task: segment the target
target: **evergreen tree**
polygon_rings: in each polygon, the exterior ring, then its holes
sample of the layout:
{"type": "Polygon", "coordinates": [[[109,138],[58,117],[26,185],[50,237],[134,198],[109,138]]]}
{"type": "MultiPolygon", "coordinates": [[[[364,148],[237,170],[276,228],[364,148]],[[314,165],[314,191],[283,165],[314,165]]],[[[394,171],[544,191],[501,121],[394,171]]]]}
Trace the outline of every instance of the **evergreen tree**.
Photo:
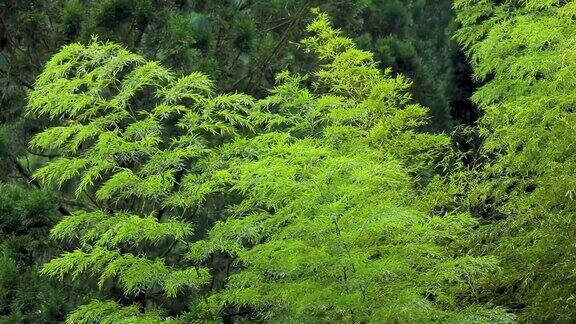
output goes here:
{"type": "Polygon", "coordinates": [[[0,323],[49,323],[62,321],[70,310],[73,303],[71,296],[61,289],[61,284],[40,276],[38,272],[40,265],[48,260],[56,254],[56,248],[48,238],[49,229],[58,221],[58,215],[54,201],[48,193],[38,190],[27,190],[15,185],[0,184],[0,323]]]}
{"type": "MultiPolygon", "coordinates": [[[[76,197],[86,197],[90,203],[86,210],[79,210],[64,218],[52,231],[54,237],[65,240],[78,248],[45,265],[44,273],[61,276],[70,272],[76,277],[86,272],[96,275],[97,282],[92,283],[113,299],[122,298],[124,304],[139,303],[139,307],[148,311],[143,315],[133,314],[133,308],[120,308],[120,313],[109,316],[133,317],[137,320],[154,319],[160,316],[155,309],[166,298],[181,296],[182,290],[193,291],[209,279],[208,270],[196,267],[178,257],[191,239],[196,221],[193,214],[168,208],[166,197],[180,185],[184,174],[201,172],[203,165],[196,163],[214,147],[226,142],[251,126],[247,108],[254,104],[251,98],[241,94],[215,95],[210,80],[200,72],[178,78],[155,62],[147,61],[117,45],[94,41],[88,46],[72,44],[53,57],[37,80],[31,96],[29,113],[59,120],[62,126],[51,127],[34,137],[31,143],[33,148],[58,152],[61,156],[36,171],[34,176],[44,184],[59,187],[72,180],[76,197]]],[[[80,308],[69,320],[74,323],[77,317],[103,316],[116,307],[108,303],[97,304],[101,309],[95,316],[93,308],[80,308]]],[[[174,301],[173,309],[181,308],[188,298],[174,301]]]]}
{"type": "Polygon", "coordinates": [[[350,26],[346,24],[346,29],[351,29],[358,35],[357,40],[362,47],[375,53],[375,58],[382,67],[391,67],[394,72],[403,74],[411,78],[413,82],[411,92],[418,101],[430,108],[431,123],[425,127],[435,131],[445,131],[451,129],[452,125],[451,109],[455,115],[468,107],[462,106],[456,101],[462,100],[461,95],[456,91],[460,86],[456,78],[457,68],[457,46],[451,38],[454,31],[452,5],[452,1],[433,1],[419,0],[415,1],[395,0],[375,0],[366,2],[359,14],[360,23],[350,26]]]}

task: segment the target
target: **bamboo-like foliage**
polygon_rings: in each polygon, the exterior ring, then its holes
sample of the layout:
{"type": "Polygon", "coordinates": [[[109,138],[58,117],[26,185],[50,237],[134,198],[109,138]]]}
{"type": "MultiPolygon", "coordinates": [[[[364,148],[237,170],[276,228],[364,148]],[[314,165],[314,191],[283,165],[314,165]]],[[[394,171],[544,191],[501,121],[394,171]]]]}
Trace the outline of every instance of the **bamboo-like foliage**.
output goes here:
{"type": "MultiPolygon", "coordinates": [[[[29,115],[46,116],[59,121],[59,125],[49,128],[35,136],[29,144],[35,149],[53,152],[61,156],[36,171],[34,177],[45,184],[60,187],[68,183],[74,184],[76,198],[90,197],[95,210],[78,211],[64,218],[52,231],[52,237],[75,244],[78,248],[45,265],[42,273],[61,277],[70,273],[75,279],[84,274],[96,275],[101,289],[112,280],[122,288],[127,296],[161,293],[173,298],[184,290],[199,287],[210,280],[207,268],[169,264],[161,253],[150,253],[156,249],[170,249],[188,244],[195,227],[182,213],[167,209],[164,203],[169,194],[176,189],[183,174],[192,175],[197,170],[196,162],[209,153],[211,149],[249,129],[254,118],[248,114],[253,101],[250,97],[237,94],[215,95],[210,80],[199,72],[178,78],[155,62],[149,62],[117,45],[95,41],[86,46],[74,44],[65,47],[48,62],[29,97],[29,115]]],[[[83,308],[70,318],[71,323],[81,314],[87,314],[83,308]]],[[[116,309],[107,304],[99,304],[108,311],[116,309]]],[[[198,205],[204,200],[199,196],[198,205]]]]}
{"type": "Polygon", "coordinates": [[[491,318],[501,323],[512,319],[498,308],[459,306],[458,298],[474,299],[476,286],[498,267],[495,258],[468,256],[461,248],[462,238],[469,234],[475,222],[468,214],[460,214],[432,217],[410,207],[418,197],[414,189],[416,176],[446,149],[448,139],[442,135],[419,134],[415,129],[424,122],[425,108],[411,104],[406,89],[409,84],[402,76],[394,77],[377,69],[370,53],[358,49],[330,25],[328,18],[322,14],[308,26],[313,36],[303,41],[304,48],[321,58],[321,68],[313,75],[295,76],[284,72],[271,96],[260,102],[264,109],[275,111],[286,121],[280,129],[269,126],[271,130],[249,139],[242,138],[223,146],[221,155],[214,157],[213,183],[218,183],[221,190],[237,192],[243,200],[229,207],[230,217],[214,226],[207,239],[194,243],[189,258],[201,262],[220,254],[232,258],[227,270],[231,273],[224,290],[209,297],[209,310],[252,309],[262,319],[274,322],[419,322],[434,321],[475,322],[491,318]],[[303,87],[303,80],[313,81],[313,90],[303,87]]]}
{"type": "Polygon", "coordinates": [[[493,281],[493,295],[502,303],[519,309],[521,319],[533,322],[570,322],[576,317],[576,300],[573,294],[576,284],[573,273],[575,266],[573,252],[576,206],[574,199],[575,131],[574,97],[576,65],[576,26],[573,20],[576,14],[576,1],[564,1],[531,0],[527,1],[456,1],[458,19],[462,26],[457,37],[465,47],[473,63],[476,77],[487,82],[472,97],[485,112],[478,129],[485,140],[481,152],[485,162],[467,177],[475,182],[467,181],[471,203],[484,206],[488,219],[503,219],[488,225],[480,238],[488,243],[483,249],[502,257],[505,271],[493,281]]]}
{"type": "Polygon", "coordinates": [[[514,318],[502,309],[480,304],[469,306],[477,301],[479,285],[499,268],[495,258],[469,254],[464,239],[476,223],[469,214],[450,214],[432,217],[412,206],[419,198],[418,185],[446,150],[450,140],[444,135],[421,134],[416,129],[425,123],[426,109],[411,102],[406,78],[378,70],[371,53],[360,50],[331,25],[326,15],[319,13],[307,30],[313,35],[302,42],[305,49],[318,57],[322,66],[313,74],[300,76],[285,72],[278,76],[278,85],[261,101],[239,94],[216,95],[209,80],[198,72],[179,78],[156,63],[130,53],[117,45],[95,41],[86,46],[76,44],[65,47],[49,61],[30,95],[29,114],[55,118],[61,123],[38,134],[30,143],[35,149],[55,152],[62,156],[37,170],[34,177],[51,186],[73,185],[77,197],[89,197],[94,210],[77,210],[52,229],[52,236],[78,247],[43,266],[43,273],[54,276],[94,276],[105,296],[110,286],[123,290],[123,301],[94,301],[77,309],[68,319],[72,323],[207,321],[246,312],[254,319],[282,322],[403,322],[446,321],[461,322],[510,321],[514,318]],[[210,211],[221,218],[204,235],[194,225],[210,211]],[[170,301],[180,298],[186,302],[184,309],[170,309],[170,301]]]}

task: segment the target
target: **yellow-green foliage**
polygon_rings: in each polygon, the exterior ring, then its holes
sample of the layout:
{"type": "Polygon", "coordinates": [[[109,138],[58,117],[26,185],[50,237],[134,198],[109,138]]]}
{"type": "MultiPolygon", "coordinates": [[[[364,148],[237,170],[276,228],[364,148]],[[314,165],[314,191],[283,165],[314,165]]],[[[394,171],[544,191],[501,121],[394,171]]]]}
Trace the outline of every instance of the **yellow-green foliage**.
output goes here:
{"type": "Polygon", "coordinates": [[[51,127],[35,136],[30,144],[34,149],[54,152],[62,155],[36,171],[34,177],[45,184],[61,186],[69,182],[76,187],[76,197],[91,196],[95,211],[79,211],[63,219],[52,231],[52,237],[78,245],[78,249],[46,264],[43,270],[45,274],[61,277],[69,273],[76,278],[82,274],[97,275],[100,288],[113,279],[129,295],[161,292],[171,298],[187,288],[196,288],[209,281],[208,269],[168,265],[162,253],[150,253],[157,249],[165,249],[168,241],[171,249],[186,245],[194,232],[192,224],[164,207],[165,198],[179,185],[179,174],[194,174],[191,169],[196,161],[209,153],[212,147],[237,136],[252,125],[248,110],[254,103],[250,97],[237,94],[215,96],[210,79],[198,72],[178,79],[155,62],[149,62],[117,45],[95,41],[86,46],[75,44],[66,46],[48,62],[29,97],[29,115],[47,116],[60,122],[60,126],[51,127]],[[143,253],[142,247],[150,250],[143,253]]]}
{"type": "Polygon", "coordinates": [[[31,93],[29,114],[57,118],[61,124],[36,135],[31,144],[34,148],[56,152],[62,156],[36,171],[35,177],[45,183],[60,186],[70,182],[78,196],[90,196],[95,210],[78,211],[60,221],[51,234],[77,248],[44,265],[44,274],[96,277],[105,297],[109,286],[121,288],[130,306],[123,306],[113,301],[95,301],[76,310],[68,322],[102,323],[216,320],[246,311],[255,319],[283,322],[510,322],[514,316],[478,301],[478,287],[499,269],[496,258],[470,254],[464,243],[476,222],[469,214],[430,215],[411,206],[420,199],[418,186],[449,147],[447,136],[418,133],[417,128],[425,123],[426,109],[412,102],[407,90],[410,84],[404,77],[378,70],[371,53],[357,49],[352,42],[330,26],[328,18],[321,12],[308,28],[313,36],[303,41],[304,48],[318,56],[321,66],[311,75],[279,74],[277,87],[267,97],[257,101],[243,94],[216,95],[209,80],[199,72],[178,78],[155,62],[148,62],[118,46],[94,41],[87,46],[76,44],[63,48],[47,65],[31,93]],[[192,234],[199,217],[220,217],[206,233],[192,234]],[[169,303],[180,296],[187,303],[184,309],[172,310],[169,303]]]}
{"type": "Polygon", "coordinates": [[[482,153],[486,162],[474,170],[471,201],[488,206],[495,218],[504,218],[488,226],[481,238],[488,243],[482,248],[501,257],[505,269],[493,284],[499,302],[519,309],[522,319],[532,322],[572,322],[576,316],[574,269],[576,265],[573,254],[576,229],[574,191],[575,186],[574,167],[576,163],[575,103],[576,47],[575,1],[530,0],[526,1],[477,1],[459,0],[455,2],[461,27],[457,37],[465,47],[473,63],[476,77],[487,82],[474,95],[473,99],[485,111],[478,127],[484,139],[482,153]]]}
{"type": "Polygon", "coordinates": [[[113,301],[99,301],[95,300],[87,304],[79,307],[67,320],[68,323],[77,323],[81,324],[98,323],[107,324],[118,323],[127,324],[150,323],[168,324],[177,323],[177,321],[171,318],[163,318],[161,312],[156,309],[151,309],[147,310],[146,314],[142,314],[137,306],[122,306],[113,301]]]}
{"type": "Polygon", "coordinates": [[[308,29],[315,35],[303,41],[305,48],[319,56],[322,66],[315,74],[304,77],[282,74],[273,96],[263,101],[267,108],[276,111],[294,124],[285,125],[284,132],[272,131],[224,145],[220,156],[215,156],[213,173],[222,190],[237,192],[242,198],[240,203],[230,206],[230,217],[214,226],[207,239],[194,243],[189,258],[201,262],[219,253],[232,256],[235,266],[224,290],[209,297],[210,305],[216,309],[255,309],[260,318],[274,322],[428,322],[432,321],[481,322],[491,317],[499,323],[512,319],[501,310],[486,307],[468,308],[459,299],[474,300],[476,286],[497,269],[497,261],[491,257],[474,257],[459,249],[462,237],[467,236],[476,222],[467,214],[432,217],[410,207],[418,197],[414,191],[415,181],[409,173],[417,174],[446,148],[448,141],[445,136],[420,134],[414,129],[424,122],[425,108],[411,104],[406,90],[408,83],[402,76],[394,77],[377,69],[370,53],[359,50],[330,25],[327,17],[321,13],[308,29]],[[313,80],[315,90],[306,89],[300,83],[304,78],[313,80]]]}

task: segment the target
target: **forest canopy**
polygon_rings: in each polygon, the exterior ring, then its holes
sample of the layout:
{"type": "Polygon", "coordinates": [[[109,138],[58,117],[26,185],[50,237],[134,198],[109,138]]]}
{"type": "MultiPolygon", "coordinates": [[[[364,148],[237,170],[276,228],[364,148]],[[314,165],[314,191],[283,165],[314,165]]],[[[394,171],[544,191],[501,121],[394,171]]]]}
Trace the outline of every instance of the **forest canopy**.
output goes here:
{"type": "Polygon", "coordinates": [[[573,162],[574,77],[576,70],[576,2],[467,0],[265,1],[34,0],[29,2],[0,0],[0,106],[0,322],[12,323],[476,323],[569,323],[576,320],[574,239],[575,217],[573,162]]]}

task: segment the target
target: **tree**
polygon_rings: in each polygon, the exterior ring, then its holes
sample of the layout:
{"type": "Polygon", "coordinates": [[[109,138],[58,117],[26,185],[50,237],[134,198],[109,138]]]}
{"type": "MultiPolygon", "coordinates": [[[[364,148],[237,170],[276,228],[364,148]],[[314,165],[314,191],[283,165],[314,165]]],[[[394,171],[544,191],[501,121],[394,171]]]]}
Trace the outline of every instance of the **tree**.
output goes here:
{"type": "Polygon", "coordinates": [[[376,0],[367,1],[358,15],[363,23],[351,26],[345,24],[347,30],[351,30],[358,36],[356,39],[362,48],[374,52],[376,59],[383,68],[391,67],[394,72],[406,75],[413,81],[411,92],[416,100],[430,108],[431,122],[425,127],[433,131],[447,131],[453,127],[453,116],[468,108],[457,103],[463,96],[456,92],[462,87],[455,78],[458,69],[457,46],[451,38],[454,32],[452,1],[430,1],[376,0]]]}
{"type": "Polygon", "coordinates": [[[513,319],[503,311],[479,305],[467,307],[467,301],[475,301],[475,286],[498,267],[494,258],[467,255],[460,239],[468,235],[475,221],[468,214],[458,214],[430,217],[410,205],[419,196],[415,191],[419,177],[447,147],[447,137],[417,133],[415,129],[425,121],[426,111],[421,106],[410,104],[409,83],[403,76],[392,77],[389,70],[382,74],[370,53],[357,49],[353,43],[331,27],[327,17],[321,13],[307,28],[313,35],[302,43],[319,58],[322,68],[312,74],[301,77],[284,73],[279,76],[279,84],[270,96],[259,103],[279,113],[287,123],[280,128],[226,145],[224,152],[210,164],[220,167],[209,173],[216,175],[215,183],[225,182],[222,190],[238,192],[244,199],[230,207],[230,216],[216,224],[206,239],[193,244],[191,258],[200,261],[226,256],[231,258],[225,269],[231,274],[224,289],[208,299],[215,309],[233,309],[235,315],[250,310],[254,318],[278,322],[427,322],[438,321],[471,322],[491,320],[505,322],[513,319]],[[306,81],[314,83],[314,89],[303,87],[306,81]]]}
{"type": "MultiPolygon", "coordinates": [[[[449,103],[461,96],[448,93],[460,87],[451,80],[451,58],[453,49],[449,41],[451,13],[449,0],[440,3],[420,1],[416,3],[342,0],[329,2],[313,0],[270,1],[114,0],[98,1],[76,0],[53,0],[15,1],[5,0],[0,2],[0,84],[2,88],[0,121],[12,144],[10,154],[17,158],[26,155],[33,160],[39,158],[25,149],[29,137],[47,125],[43,119],[30,120],[23,117],[26,93],[41,70],[44,62],[63,45],[75,41],[88,42],[93,35],[122,44],[148,59],[157,60],[179,73],[195,70],[208,74],[223,91],[242,91],[260,98],[274,85],[274,76],[287,66],[298,72],[307,72],[314,68],[315,61],[303,56],[291,42],[302,37],[301,33],[310,17],[309,8],[317,5],[338,19],[337,24],[357,39],[363,48],[376,52],[382,67],[393,67],[395,72],[404,73],[416,81],[412,89],[417,99],[431,107],[432,123],[426,127],[436,130],[447,130],[450,124],[449,103]],[[426,10],[441,13],[433,16],[425,15],[426,10]]],[[[17,175],[24,178],[17,165],[11,162],[8,166],[17,175]]]]}
{"type": "Polygon", "coordinates": [[[46,192],[38,190],[28,190],[18,186],[0,184],[0,322],[5,323],[36,322],[49,323],[62,321],[70,310],[75,301],[64,291],[59,283],[40,276],[38,272],[40,265],[56,255],[57,248],[48,238],[49,229],[58,221],[57,209],[52,197],[46,192]]]}
{"type": "Polygon", "coordinates": [[[303,46],[314,53],[323,65],[316,72],[302,76],[282,72],[272,93],[260,100],[238,93],[216,95],[211,81],[200,72],[178,77],[154,61],[148,61],[116,44],[93,41],[88,45],[73,44],[65,47],[49,61],[29,97],[29,114],[54,119],[60,125],[47,128],[32,139],[31,148],[61,155],[34,172],[35,179],[55,188],[71,183],[78,197],[85,195],[91,204],[68,215],[52,229],[52,236],[76,247],[43,266],[43,274],[59,277],[90,275],[107,300],[96,300],[75,310],[68,321],[182,321],[237,317],[281,320],[287,316],[304,320],[362,322],[381,318],[390,321],[424,320],[481,321],[490,319],[506,323],[513,318],[503,310],[475,303],[477,285],[498,268],[495,258],[469,255],[462,239],[472,228],[474,221],[467,213],[433,217],[409,206],[418,196],[418,188],[450,141],[443,135],[420,134],[415,130],[426,121],[426,109],[411,102],[406,78],[380,72],[370,53],[357,49],[352,41],[333,29],[323,13],[308,26],[313,36],[303,41],[303,46]]]}
{"type": "Polygon", "coordinates": [[[456,1],[458,20],[462,25],[458,33],[458,38],[465,48],[474,67],[475,76],[486,83],[472,97],[485,113],[477,127],[483,141],[477,165],[467,176],[473,181],[465,181],[468,204],[479,206],[486,223],[478,238],[480,250],[495,254],[502,259],[503,272],[493,280],[486,298],[490,298],[517,311],[522,321],[545,322],[570,322],[576,317],[573,293],[576,283],[572,272],[575,266],[573,255],[574,229],[574,179],[573,175],[574,155],[574,96],[575,50],[573,44],[576,30],[572,20],[576,13],[574,1],[555,2],[534,0],[525,2],[509,1],[456,1]]]}
{"type": "MultiPolygon", "coordinates": [[[[93,42],[88,46],[74,44],[66,47],[49,61],[30,95],[30,113],[59,120],[63,125],[49,128],[32,139],[33,148],[58,152],[61,156],[36,171],[34,176],[45,184],[60,187],[67,181],[74,181],[76,197],[86,197],[90,205],[64,218],[52,231],[55,237],[66,240],[79,248],[47,264],[43,273],[60,276],[70,272],[76,277],[86,271],[96,271],[97,286],[114,298],[117,286],[126,297],[124,303],[140,302],[140,307],[148,309],[144,317],[135,315],[135,319],[159,318],[157,313],[146,306],[155,305],[158,297],[175,297],[181,290],[198,288],[210,278],[207,270],[183,261],[177,256],[187,245],[193,233],[194,214],[169,208],[166,197],[180,185],[184,175],[189,176],[202,171],[202,165],[197,162],[222,142],[226,142],[251,126],[247,108],[253,104],[252,98],[239,94],[214,96],[211,81],[198,72],[178,79],[154,61],[147,61],[117,45],[93,42]],[[168,258],[174,248],[178,253],[172,258],[168,258]]],[[[80,308],[70,321],[78,317],[90,318],[93,309],[80,308]]],[[[108,303],[98,304],[104,312],[115,309],[108,303]]],[[[133,307],[120,310],[128,318],[133,312],[133,307]]]]}

